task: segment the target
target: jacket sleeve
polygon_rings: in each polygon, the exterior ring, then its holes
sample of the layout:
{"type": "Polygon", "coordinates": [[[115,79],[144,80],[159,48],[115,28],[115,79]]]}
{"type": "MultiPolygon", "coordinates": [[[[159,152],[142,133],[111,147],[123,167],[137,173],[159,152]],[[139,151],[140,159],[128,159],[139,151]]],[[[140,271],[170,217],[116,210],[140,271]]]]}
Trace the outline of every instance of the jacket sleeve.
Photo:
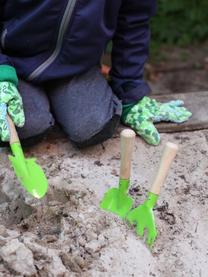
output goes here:
{"type": "Polygon", "coordinates": [[[134,103],[150,92],[149,86],[147,84],[143,79],[144,65],[147,59],[148,55],[150,36],[150,31],[149,24],[151,16],[155,15],[156,7],[156,0],[123,0],[121,6],[117,24],[117,28],[113,39],[112,62],[112,68],[110,73],[111,77],[111,82],[112,88],[115,93],[124,104],[134,103]]]}
{"type": "MultiPolygon", "coordinates": [[[[8,56],[2,53],[1,42],[0,45],[0,81],[8,81],[12,82],[17,85],[18,84],[18,80],[15,68],[12,65],[10,61],[8,56]]],[[[5,0],[0,0],[0,40],[2,37],[2,24],[3,12],[3,8],[5,0]]]]}
{"type": "Polygon", "coordinates": [[[1,40],[2,42],[2,27],[3,23],[2,25],[3,15],[3,9],[5,0],[0,0],[0,65],[5,64],[10,64],[9,61],[8,57],[7,56],[2,54],[2,50],[1,45],[2,45],[1,40]]]}

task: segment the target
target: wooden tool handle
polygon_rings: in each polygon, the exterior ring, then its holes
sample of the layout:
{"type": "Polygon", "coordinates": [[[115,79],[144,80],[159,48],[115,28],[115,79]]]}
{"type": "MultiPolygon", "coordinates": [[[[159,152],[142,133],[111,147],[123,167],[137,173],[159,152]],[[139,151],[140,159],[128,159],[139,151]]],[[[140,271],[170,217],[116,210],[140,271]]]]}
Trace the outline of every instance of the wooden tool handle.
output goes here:
{"type": "Polygon", "coordinates": [[[135,138],[136,135],[134,131],[130,129],[126,129],[121,132],[121,155],[120,174],[120,179],[126,179],[126,180],[130,178],[131,162],[135,138]]]}
{"type": "Polygon", "coordinates": [[[178,150],[178,146],[176,144],[169,142],[167,142],[164,148],[162,156],[157,173],[156,174],[152,187],[150,191],[151,192],[158,195],[160,194],[161,187],[164,183],[168,173],[168,171],[176,155],[178,150]]]}
{"type": "Polygon", "coordinates": [[[19,142],[19,138],[14,124],[9,115],[7,113],[7,120],[9,125],[10,137],[10,145],[14,143],[15,143],[19,142]]]}

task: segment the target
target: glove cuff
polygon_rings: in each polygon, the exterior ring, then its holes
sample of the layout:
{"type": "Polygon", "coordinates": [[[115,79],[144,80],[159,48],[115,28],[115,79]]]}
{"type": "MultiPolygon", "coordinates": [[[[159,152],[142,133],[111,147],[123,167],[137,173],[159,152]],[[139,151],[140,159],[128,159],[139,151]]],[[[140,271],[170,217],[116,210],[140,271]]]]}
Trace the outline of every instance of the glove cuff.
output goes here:
{"type": "Polygon", "coordinates": [[[11,66],[7,65],[0,65],[0,82],[3,81],[11,82],[17,86],[18,84],[18,79],[15,68],[11,66]]]}
{"type": "Polygon", "coordinates": [[[121,120],[124,124],[125,123],[127,116],[130,111],[135,104],[136,103],[132,104],[126,104],[122,105],[122,111],[121,120]]]}
{"type": "Polygon", "coordinates": [[[139,107],[146,106],[150,108],[150,106],[156,106],[157,104],[156,100],[154,100],[146,96],[144,96],[144,97],[135,103],[127,104],[123,104],[122,116],[121,119],[124,124],[125,122],[129,112],[131,111],[133,107],[139,107]]]}

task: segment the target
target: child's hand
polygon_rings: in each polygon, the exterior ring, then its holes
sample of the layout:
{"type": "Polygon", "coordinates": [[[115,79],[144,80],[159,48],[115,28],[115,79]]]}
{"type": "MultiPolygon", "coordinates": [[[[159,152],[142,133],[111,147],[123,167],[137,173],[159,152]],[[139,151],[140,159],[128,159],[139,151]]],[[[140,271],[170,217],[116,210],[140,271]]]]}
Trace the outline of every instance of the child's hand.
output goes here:
{"type": "Polygon", "coordinates": [[[168,121],[177,123],[181,123],[188,120],[192,113],[185,108],[180,106],[184,105],[183,101],[178,100],[169,102],[164,104],[160,103],[155,100],[148,97],[144,97],[144,98],[134,105],[129,109],[128,105],[128,111],[129,112],[125,113],[125,106],[123,107],[125,115],[123,118],[124,123],[128,125],[133,129],[149,144],[158,145],[160,141],[160,136],[158,132],[153,123],[163,121],[168,121]]]}
{"type": "Polygon", "coordinates": [[[7,113],[9,114],[14,123],[17,127],[21,127],[23,126],[25,122],[25,118],[24,114],[23,107],[22,99],[15,85],[11,82],[7,82],[3,81],[5,82],[0,82],[0,139],[3,141],[8,141],[10,136],[9,133],[9,129],[6,117],[7,113]]]}

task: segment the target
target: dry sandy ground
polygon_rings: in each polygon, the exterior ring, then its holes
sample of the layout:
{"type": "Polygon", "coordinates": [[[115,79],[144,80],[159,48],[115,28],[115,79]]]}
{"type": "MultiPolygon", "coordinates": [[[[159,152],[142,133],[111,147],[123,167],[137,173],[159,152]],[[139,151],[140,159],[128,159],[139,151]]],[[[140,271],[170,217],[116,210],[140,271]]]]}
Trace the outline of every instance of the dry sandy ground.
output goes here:
{"type": "Polygon", "coordinates": [[[84,150],[76,150],[65,138],[57,136],[26,151],[27,156],[35,155],[45,170],[50,184],[48,195],[41,201],[32,199],[19,185],[9,165],[7,155],[9,150],[1,149],[0,172],[0,276],[29,276],[116,277],[142,277],[146,276],[165,277],[208,277],[208,191],[207,187],[208,173],[208,130],[189,133],[163,134],[161,145],[157,147],[149,146],[139,138],[136,139],[134,158],[132,166],[131,193],[135,199],[135,206],[143,201],[152,179],[160,158],[162,149],[167,140],[180,144],[180,151],[172,167],[155,211],[159,235],[151,253],[145,245],[135,234],[135,230],[115,216],[101,211],[97,206],[107,188],[118,185],[120,149],[118,134],[103,144],[84,150]]]}

